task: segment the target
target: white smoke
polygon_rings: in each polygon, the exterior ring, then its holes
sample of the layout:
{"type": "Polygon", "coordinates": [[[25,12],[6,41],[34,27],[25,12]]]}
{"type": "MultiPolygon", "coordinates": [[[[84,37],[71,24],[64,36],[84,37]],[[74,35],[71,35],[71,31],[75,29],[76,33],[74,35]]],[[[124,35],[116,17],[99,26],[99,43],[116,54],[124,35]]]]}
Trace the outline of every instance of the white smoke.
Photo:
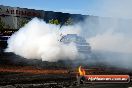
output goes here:
{"type": "Polygon", "coordinates": [[[99,56],[98,60],[97,61],[103,62],[103,63],[114,66],[123,68],[127,68],[132,69],[132,64],[131,66],[132,60],[132,22],[132,10],[131,12],[132,4],[132,0],[102,0],[102,6],[100,7],[100,11],[99,11],[101,16],[106,16],[104,17],[95,17],[95,18],[90,17],[86,20],[86,24],[84,24],[84,26],[85,32],[82,32],[82,34],[86,33],[85,37],[87,37],[87,41],[90,42],[93,52],[95,52],[97,56],[99,56]]]}
{"type": "Polygon", "coordinates": [[[103,0],[103,4],[100,11],[97,12],[100,12],[107,17],[111,17],[113,18],[109,18],[91,17],[89,16],[85,23],[81,23],[76,25],[77,26],[63,26],[60,30],[60,27],[55,25],[47,24],[41,20],[36,19],[36,18],[31,21],[17,32],[11,36],[11,37],[8,41],[8,48],[5,50],[8,52],[13,52],[18,55],[22,56],[29,59],[41,59],[44,61],[56,61],[60,59],[64,59],[67,58],[72,59],[72,60],[76,58],[78,54],[76,48],[73,43],[72,45],[66,46],[57,41],[60,39],[60,34],[67,34],[71,33],[75,34],[79,34],[84,37],[87,38],[88,42],[90,42],[90,46],[92,47],[92,53],[96,52],[97,54],[96,55],[100,57],[96,59],[95,58],[95,62],[101,61],[101,62],[118,67],[128,68],[132,69],[132,64],[131,66],[132,60],[132,39],[131,41],[132,33],[132,20],[129,18],[132,18],[132,10],[131,12],[132,4],[132,0],[103,0]]]}
{"type": "Polygon", "coordinates": [[[61,36],[59,35],[63,33],[63,28],[68,30],[65,30],[65,33],[76,33],[80,32],[78,30],[80,29],[73,29],[73,27],[68,27],[70,26],[64,27],[61,29],[60,30],[60,26],[53,25],[51,24],[47,24],[42,20],[35,18],[30,21],[30,22],[20,29],[9,38],[11,39],[8,39],[8,49],[7,47],[6,52],[13,52],[18,55],[19,55],[28,59],[42,59],[44,61],[56,61],[62,59],[69,59],[74,60],[78,54],[77,51],[76,46],[73,44],[67,45],[61,44],[59,40],[61,36]]]}
{"type": "Polygon", "coordinates": [[[93,50],[104,51],[114,52],[123,53],[130,53],[131,54],[132,53],[132,49],[131,44],[132,46],[132,42],[131,38],[128,37],[123,34],[119,33],[116,33],[106,32],[102,34],[97,34],[97,35],[89,39],[89,41],[92,46],[93,50]]]}
{"type": "Polygon", "coordinates": [[[90,43],[92,47],[93,51],[94,52],[95,52],[98,57],[99,55],[98,61],[102,63],[118,67],[123,68],[132,69],[132,64],[131,66],[132,60],[132,49],[131,45],[132,47],[132,42],[131,38],[122,33],[112,32],[105,32],[101,34],[98,34],[95,36],[88,39],[88,40],[90,43]]]}
{"type": "Polygon", "coordinates": [[[93,49],[95,50],[110,51],[115,52],[128,53],[132,54],[132,39],[131,41],[132,33],[132,10],[131,12],[132,4],[132,0],[103,0],[102,4],[104,4],[100,7],[100,11],[102,15],[106,16],[106,18],[96,18],[96,20],[92,19],[90,20],[89,18],[86,22],[87,25],[87,23],[92,24],[90,25],[89,25],[87,33],[90,32],[90,39],[87,40],[89,40],[91,44],[93,49]],[[92,27],[90,26],[93,25],[97,27],[92,27]]]}

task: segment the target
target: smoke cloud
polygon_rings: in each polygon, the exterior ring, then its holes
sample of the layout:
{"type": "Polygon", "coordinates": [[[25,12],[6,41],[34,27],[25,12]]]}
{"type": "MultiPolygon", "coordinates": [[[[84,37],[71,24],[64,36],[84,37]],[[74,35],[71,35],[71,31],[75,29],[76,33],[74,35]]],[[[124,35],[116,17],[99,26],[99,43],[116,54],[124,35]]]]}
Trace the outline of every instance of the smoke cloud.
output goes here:
{"type": "Polygon", "coordinates": [[[131,41],[132,35],[132,14],[131,10],[132,6],[132,1],[130,0],[103,0],[103,4],[100,8],[100,11],[97,12],[102,12],[99,14],[106,17],[89,17],[86,21],[84,25],[84,28],[82,28],[86,31],[81,33],[83,34],[84,33],[87,40],[90,44],[92,48],[93,53],[95,53],[98,57],[96,61],[101,62],[108,65],[116,66],[116,67],[132,69],[132,64],[131,66],[132,60],[132,39],[131,41]]]}
{"type": "Polygon", "coordinates": [[[79,29],[72,29],[74,28],[69,26],[65,27],[62,27],[60,30],[60,26],[53,25],[51,24],[47,24],[42,20],[35,18],[32,20],[22,28],[18,31],[12,35],[8,41],[8,49],[7,47],[6,52],[13,52],[17,55],[19,55],[28,59],[42,59],[44,61],[55,61],[63,59],[67,59],[74,60],[78,54],[76,47],[74,44],[67,45],[61,44],[59,40],[61,37],[60,35],[64,33],[65,30],[65,33],[74,33],[78,34],[79,33],[79,29]]]}
{"type": "Polygon", "coordinates": [[[116,52],[121,53],[130,53],[131,54],[132,53],[132,49],[131,44],[132,46],[132,41],[129,37],[125,36],[124,35],[120,33],[115,33],[108,32],[101,34],[97,34],[96,36],[89,39],[90,43],[91,44],[93,49],[96,50],[101,51],[99,50],[104,51],[116,52]]]}
{"type": "Polygon", "coordinates": [[[106,64],[114,66],[123,68],[127,68],[132,69],[132,64],[131,66],[132,60],[132,47],[131,49],[132,42],[131,38],[128,37],[121,33],[111,32],[105,32],[102,34],[98,34],[95,36],[90,38],[89,41],[92,47],[94,53],[97,53],[95,54],[101,57],[97,59],[100,59],[98,60],[106,64]]]}
{"type": "MultiPolygon", "coordinates": [[[[97,12],[102,12],[99,14],[102,14],[106,16],[105,18],[101,17],[95,17],[89,16],[85,21],[80,23],[73,26],[62,26],[62,29],[58,26],[47,24],[41,20],[39,20],[36,18],[31,21],[22,28],[17,32],[11,36],[11,37],[8,41],[8,48],[5,50],[8,52],[13,52],[18,55],[22,56],[29,59],[41,59],[44,61],[56,61],[60,59],[66,59],[68,58],[72,60],[75,60],[78,55],[77,50],[73,43],[68,46],[66,46],[62,44],[58,41],[60,38],[60,34],[67,34],[71,33],[74,34],[78,34],[86,38],[92,48],[92,53],[94,53],[93,55],[97,56],[97,58],[94,58],[94,62],[98,63],[99,62],[117,67],[132,69],[132,64],[131,66],[132,60],[132,39],[131,41],[132,35],[132,19],[131,21],[132,15],[131,11],[132,5],[131,6],[132,1],[130,0],[103,0],[103,4],[100,11],[97,12]]],[[[89,64],[90,60],[89,58],[87,62],[89,64]]],[[[91,58],[91,61],[93,61],[93,58],[91,58]]]]}

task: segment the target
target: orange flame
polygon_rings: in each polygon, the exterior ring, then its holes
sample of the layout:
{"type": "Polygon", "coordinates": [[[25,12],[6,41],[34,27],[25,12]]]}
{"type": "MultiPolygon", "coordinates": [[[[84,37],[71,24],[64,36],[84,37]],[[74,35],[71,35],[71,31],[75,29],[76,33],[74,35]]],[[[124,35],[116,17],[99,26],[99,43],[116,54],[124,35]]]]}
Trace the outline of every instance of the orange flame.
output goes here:
{"type": "Polygon", "coordinates": [[[81,67],[83,66],[79,66],[79,70],[78,68],[80,76],[84,76],[85,74],[85,70],[81,67]]]}

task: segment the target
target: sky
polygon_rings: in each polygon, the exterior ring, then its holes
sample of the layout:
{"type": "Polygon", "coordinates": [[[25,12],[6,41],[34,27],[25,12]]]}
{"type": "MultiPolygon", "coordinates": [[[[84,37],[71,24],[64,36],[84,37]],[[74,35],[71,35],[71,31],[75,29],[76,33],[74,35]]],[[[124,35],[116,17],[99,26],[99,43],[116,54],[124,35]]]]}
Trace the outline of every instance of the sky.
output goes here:
{"type": "Polygon", "coordinates": [[[0,4],[2,5],[16,7],[27,8],[40,10],[51,11],[67,13],[76,14],[91,15],[95,16],[108,17],[119,17],[128,18],[132,18],[132,10],[131,12],[132,4],[132,0],[0,0],[0,4]]]}
{"type": "Polygon", "coordinates": [[[104,0],[0,0],[0,4],[2,5],[15,7],[28,8],[42,10],[53,11],[57,11],[67,13],[81,14],[90,15],[98,15],[99,7],[103,4],[102,1],[104,0]]]}

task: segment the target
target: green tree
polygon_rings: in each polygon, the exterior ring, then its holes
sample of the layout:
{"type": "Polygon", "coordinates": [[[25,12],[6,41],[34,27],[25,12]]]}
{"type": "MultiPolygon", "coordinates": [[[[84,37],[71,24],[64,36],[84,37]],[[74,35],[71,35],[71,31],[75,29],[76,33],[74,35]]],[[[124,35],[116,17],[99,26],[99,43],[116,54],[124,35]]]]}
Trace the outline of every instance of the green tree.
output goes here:
{"type": "Polygon", "coordinates": [[[59,25],[59,21],[56,19],[55,21],[54,19],[54,24],[59,25]]]}
{"type": "Polygon", "coordinates": [[[54,24],[59,25],[60,24],[58,20],[57,19],[53,20],[55,19],[53,19],[49,20],[50,25],[51,24],[54,24]]]}
{"type": "Polygon", "coordinates": [[[54,24],[54,22],[52,18],[51,20],[49,20],[50,25],[51,24],[54,24]]]}

